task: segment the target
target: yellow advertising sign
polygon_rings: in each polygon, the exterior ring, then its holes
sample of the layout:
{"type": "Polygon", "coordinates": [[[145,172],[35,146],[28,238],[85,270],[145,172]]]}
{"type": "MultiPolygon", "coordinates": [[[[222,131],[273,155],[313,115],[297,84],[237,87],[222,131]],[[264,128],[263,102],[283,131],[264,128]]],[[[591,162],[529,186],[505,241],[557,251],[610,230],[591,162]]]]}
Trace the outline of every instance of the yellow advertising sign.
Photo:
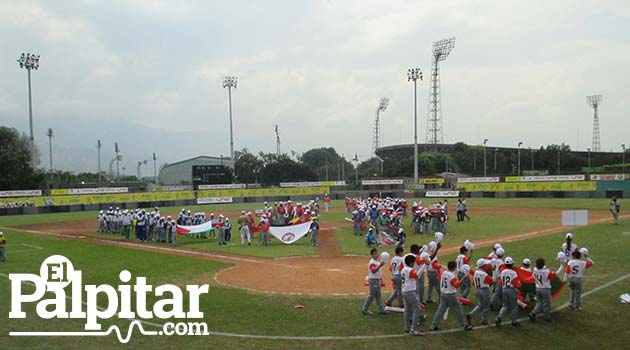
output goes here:
{"type": "Polygon", "coordinates": [[[505,182],[520,182],[520,177],[518,176],[508,176],[505,178],[505,182]]]}
{"type": "Polygon", "coordinates": [[[420,183],[425,184],[442,184],[445,182],[444,178],[422,178],[424,179],[420,179],[420,183]]]}
{"type": "Polygon", "coordinates": [[[464,187],[467,192],[531,192],[554,191],[594,191],[596,188],[596,181],[568,181],[566,182],[524,182],[502,183],[472,183],[464,184],[464,187]]]}
{"type": "Polygon", "coordinates": [[[211,197],[252,197],[277,196],[306,195],[322,195],[325,193],[329,193],[329,187],[292,187],[290,188],[275,188],[253,189],[236,189],[214,190],[202,190],[197,192],[197,196],[200,198],[211,197]]]}
{"type": "Polygon", "coordinates": [[[52,189],[51,191],[51,195],[55,196],[56,195],[67,195],[68,193],[68,189],[52,189]]]}

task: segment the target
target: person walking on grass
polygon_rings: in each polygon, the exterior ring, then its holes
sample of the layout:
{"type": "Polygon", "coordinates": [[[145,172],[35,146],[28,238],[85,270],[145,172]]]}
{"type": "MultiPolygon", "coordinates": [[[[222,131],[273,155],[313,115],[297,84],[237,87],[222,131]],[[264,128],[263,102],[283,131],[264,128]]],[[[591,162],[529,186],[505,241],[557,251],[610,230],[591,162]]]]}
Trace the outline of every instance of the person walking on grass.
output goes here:
{"type": "Polygon", "coordinates": [[[370,251],[371,258],[368,264],[368,271],[369,293],[365,301],[361,311],[363,315],[370,316],[374,314],[369,310],[371,303],[375,300],[378,307],[378,314],[389,314],[389,312],[385,310],[382,299],[381,286],[382,267],[384,266],[385,262],[379,260],[380,258],[378,250],[379,249],[373,248],[370,251]]]}
{"type": "Polygon", "coordinates": [[[614,220],[614,224],[617,225],[618,225],[618,217],[620,210],[620,203],[616,197],[617,196],[613,196],[611,201],[610,204],[610,210],[612,214],[614,220]]]}
{"type": "Polygon", "coordinates": [[[449,261],[447,265],[448,271],[443,272],[440,281],[440,300],[438,309],[434,317],[430,330],[435,331],[440,330],[439,324],[443,319],[448,308],[455,313],[460,324],[467,331],[471,330],[474,328],[465,322],[463,313],[460,305],[457,299],[456,292],[463,280],[467,279],[471,276],[467,273],[463,278],[459,279],[455,275],[457,264],[455,261],[449,261]]]}
{"type": "Polygon", "coordinates": [[[6,260],[5,248],[6,244],[6,239],[3,232],[0,231],[0,262],[5,262],[6,260]]]}

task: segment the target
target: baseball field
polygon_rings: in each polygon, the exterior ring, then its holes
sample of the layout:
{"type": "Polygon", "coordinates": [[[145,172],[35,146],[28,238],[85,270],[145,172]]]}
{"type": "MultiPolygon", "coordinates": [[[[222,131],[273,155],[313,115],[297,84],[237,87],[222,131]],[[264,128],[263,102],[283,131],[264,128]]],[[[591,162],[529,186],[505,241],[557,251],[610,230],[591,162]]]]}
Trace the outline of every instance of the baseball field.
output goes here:
{"type": "MultiPolygon", "coordinates": [[[[368,289],[364,284],[369,255],[362,238],[353,235],[342,201],[332,201],[331,212],[320,214],[320,246],[312,247],[306,237],[291,246],[274,239],[269,247],[263,247],[255,236],[251,246],[242,246],[236,233],[228,246],[219,246],[215,240],[180,237],[176,247],[162,243],[143,244],[114,235],[97,233],[96,212],[90,212],[0,217],[0,226],[7,239],[7,261],[0,264],[0,321],[0,345],[2,349],[233,349],[387,349],[391,348],[468,349],[495,347],[525,349],[550,349],[570,347],[624,349],[630,342],[630,305],[620,303],[619,296],[630,291],[630,219],[623,215],[618,226],[612,223],[606,199],[469,199],[471,221],[457,222],[452,219],[439,256],[442,264],[453,259],[465,239],[475,242],[473,261],[488,254],[493,243],[500,243],[515,260],[545,258],[549,267],[558,268],[555,258],[567,232],[573,232],[578,246],[588,248],[595,265],[587,271],[584,280],[583,309],[578,312],[567,309],[568,287],[553,303],[553,323],[528,322],[527,313],[533,305],[520,311],[523,327],[481,327],[477,319],[474,331],[464,332],[453,316],[441,323],[441,331],[428,332],[429,324],[436,310],[436,304],[428,305],[427,319],[419,326],[425,337],[412,337],[403,332],[402,314],[363,316],[360,311],[368,289]],[[115,330],[111,334],[94,336],[9,336],[10,332],[79,332],[84,330],[85,319],[41,319],[36,312],[36,303],[23,303],[23,310],[29,317],[22,319],[9,318],[12,291],[8,274],[23,273],[39,274],[41,263],[50,255],[64,255],[83,273],[83,284],[118,286],[124,284],[119,277],[120,270],[129,270],[133,277],[142,276],[152,285],[171,284],[178,286],[210,284],[210,289],[198,299],[204,318],[194,321],[207,323],[207,335],[142,335],[141,331],[161,331],[168,320],[149,318],[100,320],[104,330],[115,330]],[[560,225],[562,209],[589,209],[590,226],[570,227],[560,225]]],[[[261,204],[194,206],[186,209],[226,215],[235,221],[241,209],[257,209],[261,204]]],[[[409,233],[407,243],[427,244],[434,236],[409,233]]],[[[382,295],[386,298],[392,292],[387,271],[382,295]]],[[[97,305],[107,310],[109,299],[99,293],[97,305]]],[[[24,282],[21,286],[23,294],[33,293],[34,286],[24,282]]],[[[161,298],[149,293],[145,304],[152,305],[161,298]]],[[[175,215],[181,208],[160,208],[164,213],[175,215]]],[[[132,297],[131,308],[135,310],[139,300],[132,297]]],[[[191,300],[184,292],[184,306],[191,300]]],[[[393,246],[381,249],[393,254],[393,246]]]]}

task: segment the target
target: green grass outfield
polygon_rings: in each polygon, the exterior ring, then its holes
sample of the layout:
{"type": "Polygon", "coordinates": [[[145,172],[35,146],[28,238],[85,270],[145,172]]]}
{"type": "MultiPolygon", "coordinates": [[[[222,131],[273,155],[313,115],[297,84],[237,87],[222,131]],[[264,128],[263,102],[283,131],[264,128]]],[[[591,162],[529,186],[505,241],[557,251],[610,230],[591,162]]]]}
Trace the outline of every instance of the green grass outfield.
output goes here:
{"type": "MultiPolygon", "coordinates": [[[[179,285],[208,283],[216,271],[230,265],[205,260],[104,245],[94,245],[89,242],[5,231],[9,244],[7,250],[8,262],[0,264],[0,295],[6,296],[0,306],[0,343],[3,349],[121,349],[207,349],[251,349],[359,349],[421,347],[434,349],[471,348],[485,348],[494,344],[522,349],[561,348],[575,344],[587,347],[626,348],[630,338],[627,328],[630,318],[626,305],[620,304],[619,295],[630,291],[630,277],[584,298],[584,311],[577,313],[564,309],[554,313],[554,324],[526,323],[519,330],[506,326],[500,329],[477,329],[468,333],[433,334],[418,338],[402,335],[402,314],[368,317],[359,314],[364,297],[314,297],[256,293],[211,284],[210,293],[202,297],[200,304],[210,331],[230,333],[234,336],[141,336],[135,333],[128,345],[121,345],[115,336],[68,338],[21,338],[8,336],[9,331],[83,331],[84,320],[41,320],[35,317],[33,305],[24,308],[30,317],[24,320],[8,320],[10,287],[8,279],[1,277],[11,273],[37,273],[44,258],[53,254],[65,254],[84,275],[84,283],[118,285],[118,271],[128,268],[134,276],[146,276],[151,284],[175,283],[179,285]],[[362,339],[260,339],[244,338],[238,335],[315,337],[320,336],[346,337],[357,336],[362,339]],[[303,310],[293,309],[296,304],[305,305],[303,310]],[[372,338],[386,335],[394,338],[372,338]]],[[[625,219],[618,227],[607,223],[576,229],[576,244],[588,247],[596,265],[586,273],[584,287],[586,292],[629,273],[630,221],[625,219]]],[[[548,261],[548,265],[555,267],[553,259],[563,240],[565,234],[559,233],[524,241],[504,242],[507,254],[519,261],[524,257],[536,258],[543,255],[548,261]]],[[[116,323],[126,333],[129,320],[103,321],[105,327],[116,323]]],[[[452,314],[442,325],[442,329],[459,329],[452,314]]],[[[557,307],[567,301],[567,291],[553,303],[557,307]]],[[[429,309],[429,320],[436,309],[433,304],[429,309]]],[[[444,263],[454,255],[445,255],[440,260],[444,263]]],[[[156,300],[150,296],[149,306],[156,300]]],[[[426,323],[420,330],[427,330],[426,323]]]]}

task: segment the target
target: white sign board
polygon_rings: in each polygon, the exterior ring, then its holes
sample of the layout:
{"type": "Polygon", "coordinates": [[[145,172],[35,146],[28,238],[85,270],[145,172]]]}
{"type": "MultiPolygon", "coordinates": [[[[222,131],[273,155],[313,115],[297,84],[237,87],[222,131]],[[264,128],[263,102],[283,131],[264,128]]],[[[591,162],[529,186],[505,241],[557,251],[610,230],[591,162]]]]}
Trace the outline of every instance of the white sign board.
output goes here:
{"type": "Polygon", "coordinates": [[[457,181],[459,183],[494,183],[499,182],[499,177],[470,177],[468,178],[458,178],[457,181]]]}
{"type": "Polygon", "coordinates": [[[583,225],[588,225],[588,210],[562,210],[562,225],[566,226],[583,225]]]}
{"type": "Polygon", "coordinates": [[[555,181],[585,181],[585,175],[547,175],[545,176],[521,176],[520,179],[521,182],[534,182],[555,181]]]}
{"type": "Polygon", "coordinates": [[[20,197],[37,196],[41,196],[43,191],[39,190],[16,190],[12,191],[8,190],[10,191],[0,191],[0,197],[20,197]]]}
{"type": "Polygon", "coordinates": [[[623,180],[625,179],[625,175],[623,174],[594,174],[590,175],[590,180],[623,180]]]}
{"type": "Polygon", "coordinates": [[[346,186],[346,182],[344,181],[313,181],[311,182],[282,182],[280,183],[280,187],[284,188],[291,187],[316,187],[325,186],[329,187],[336,186],[346,186]]]}
{"type": "Polygon", "coordinates": [[[403,183],[403,179],[379,179],[377,180],[362,180],[361,183],[363,185],[402,185],[403,183]]]}
{"type": "Polygon", "coordinates": [[[228,203],[232,203],[234,198],[230,197],[208,197],[206,198],[197,198],[197,204],[213,204],[228,203]]]}
{"type": "Polygon", "coordinates": [[[68,189],[68,194],[71,195],[94,194],[101,194],[124,193],[128,193],[128,187],[101,187],[99,188],[84,188],[68,189]]]}
{"type": "Polygon", "coordinates": [[[459,197],[459,191],[427,191],[425,195],[425,197],[433,198],[438,197],[459,197]]]}
{"type": "Polygon", "coordinates": [[[198,188],[200,190],[204,190],[223,189],[241,189],[246,188],[246,184],[216,184],[214,185],[199,185],[198,188]]]}

